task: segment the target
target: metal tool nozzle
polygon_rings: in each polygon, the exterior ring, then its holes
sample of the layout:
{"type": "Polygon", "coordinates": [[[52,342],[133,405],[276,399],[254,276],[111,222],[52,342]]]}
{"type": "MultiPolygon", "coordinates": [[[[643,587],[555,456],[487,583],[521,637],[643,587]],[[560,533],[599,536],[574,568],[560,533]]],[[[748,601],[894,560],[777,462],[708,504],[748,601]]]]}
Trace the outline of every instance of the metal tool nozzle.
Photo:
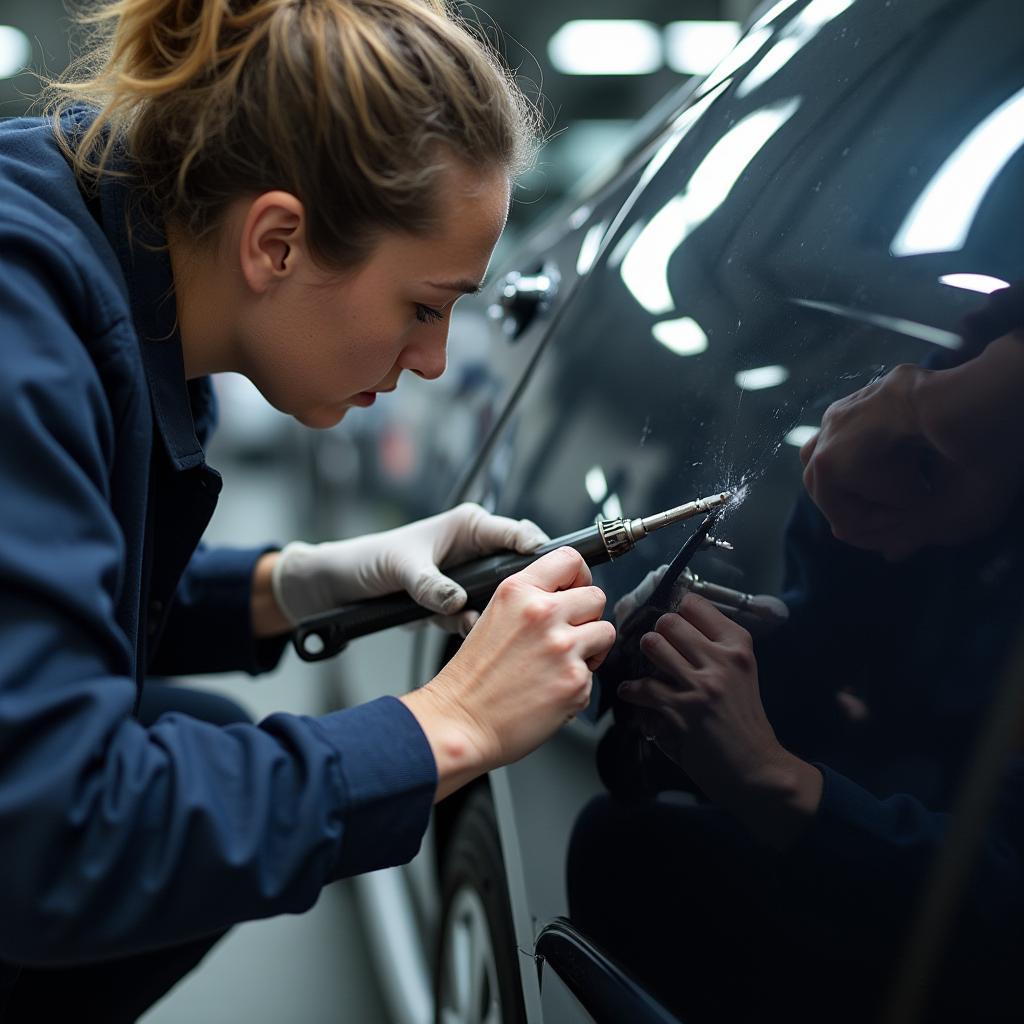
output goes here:
{"type": "Polygon", "coordinates": [[[631,520],[626,528],[635,542],[650,533],[665,527],[708,512],[731,501],[735,495],[730,490],[699,498],[672,509],[646,517],[631,520]]]}

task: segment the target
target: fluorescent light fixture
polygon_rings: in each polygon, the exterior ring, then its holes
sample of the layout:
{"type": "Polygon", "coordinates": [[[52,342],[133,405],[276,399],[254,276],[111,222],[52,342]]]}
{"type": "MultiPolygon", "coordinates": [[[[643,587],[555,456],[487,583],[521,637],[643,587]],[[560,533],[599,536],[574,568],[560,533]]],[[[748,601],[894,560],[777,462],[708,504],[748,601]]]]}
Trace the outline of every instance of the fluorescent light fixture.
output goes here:
{"type": "Polygon", "coordinates": [[[20,30],[11,26],[0,25],[0,78],[7,78],[12,77],[24,69],[30,61],[32,52],[31,44],[26,34],[20,30]]]}
{"type": "Polygon", "coordinates": [[[819,433],[821,427],[806,425],[798,425],[789,431],[783,438],[784,442],[797,447],[801,447],[808,441],[819,433]]]}
{"type": "Polygon", "coordinates": [[[566,74],[587,75],[637,75],[648,74],[658,70],[663,62],[661,33],[656,25],[648,21],[608,19],[604,20],[576,20],[568,22],[556,31],[548,42],[548,55],[554,68],[566,74]]]}
{"type": "Polygon", "coordinates": [[[940,276],[938,281],[949,286],[982,293],[989,294],[1001,288],[1009,287],[1009,282],[991,276],[971,273],[954,273],[940,276]]]}
{"type": "Polygon", "coordinates": [[[736,44],[740,37],[740,24],[733,21],[678,21],[667,24],[664,31],[666,62],[671,69],[684,74],[703,75],[710,73],[736,44]]]}
{"type": "Polygon", "coordinates": [[[779,33],[778,41],[771,47],[737,87],[736,96],[742,98],[769,80],[827,24],[850,7],[855,0],[812,0],[809,4],[792,19],[779,33]]]}
{"type": "Polygon", "coordinates": [[[640,233],[623,258],[620,274],[623,282],[641,306],[654,315],[662,315],[672,310],[675,304],[667,280],[667,267],[672,255],[685,239],[722,204],[743,172],[761,149],[795,112],[802,101],[797,97],[771,104],[746,116],[717,141],[694,171],[683,191],[659,210],[640,233]]]}
{"type": "Polygon", "coordinates": [[[606,478],[603,469],[599,466],[595,466],[588,470],[585,476],[585,485],[587,492],[591,499],[595,504],[600,504],[606,497],[608,493],[608,487],[606,478]]]}
{"type": "Polygon", "coordinates": [[[963,248],[977,212],[988,190],[1005,165],[1024,143],[1024,88],[1006,100],[973,129],[941,166],[914,204],[891,244],[890,251],[895,257],[935,252],[957,251],[963,248]]]}
{"type": "Polygon", "coordinates": [[[785,382],[789,377],[789,371],[781,365],[770,365],[737,372],[735,376],[735,383],[740,389],[751,391],[772,388],[785,382]]]}
{"type": "Polygon", "coordinates": [[[698,355],[706,350],[708,346],[707,335],[696,321],[689,317],[682,318],[656,323],[652,328],[652,334],[658,342],[675,354],[682,356],[698,355]]]}

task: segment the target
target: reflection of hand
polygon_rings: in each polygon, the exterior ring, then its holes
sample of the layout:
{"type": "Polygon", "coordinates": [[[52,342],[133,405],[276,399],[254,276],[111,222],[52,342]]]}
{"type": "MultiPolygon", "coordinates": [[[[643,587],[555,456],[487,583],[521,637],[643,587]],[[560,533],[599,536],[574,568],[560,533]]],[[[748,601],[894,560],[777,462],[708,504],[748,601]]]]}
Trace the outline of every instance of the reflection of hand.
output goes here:
{"type": "Polygon", "coordinates": [[[605,594],[593,585],[589,567],[575,548],[558,548],[502,583],[458,653],[428,685],[402,698],[420,721],[435,753],[441,778],[440,796],[477,774],[525,756],[589,703],[592,671],[598,667],[615,640],[614,626],[601,618],[605,603],[605,594]]]}
{"type": "Polygon", "coordinates": [[[466,503],[446,512],[396,529],[347,540],[312,545],[298,542],[285,546],[273,569],[274,594],[282,611],[293,622],[342,605],[405,590],[422,606],[448,617],[442,623],[465,632],[476,618],[476,612],[460,612],[467,599],[466,591],[446,576],[439,566],[454,565],[503,549],[529,554],[548,540],[547,535],[531,522],[491,515],[478,505],[466,503]]]}
{"type": "Polygon", "coordinates": [[[690,592],[680,604],[678,613],[660,616],[654,631],[643,636],[640,649],[660,672],[660,677],[628,681],[618,689],[622,699],[645,709],[645,727],[665,754],[681,766],[709,797],[732,809],[769,841],[781,844],[790,840],[798,823],[814,812],[820,799],[821,777],[817,769],[800,761],[780,745],[763,709],[758,687],[757,666],[749,633],[702,598],[690,592]]]}
{"type": "Polygon", "coordinates": [[[806,488],[829,522],[836,537],[856,547],[877,551],[892,559],[904,558],[926,545],[963,543],[984,535],[1000,523],[1019,490],[1024,470],[1020,441],[1024,424],[1024,336],[1008,335],[990,344],[981,355],[953,369],[933,372],[911,365],[896,366],[886,377],[831,405],[823,416],[821,432],[801,449],[806,488]]]}

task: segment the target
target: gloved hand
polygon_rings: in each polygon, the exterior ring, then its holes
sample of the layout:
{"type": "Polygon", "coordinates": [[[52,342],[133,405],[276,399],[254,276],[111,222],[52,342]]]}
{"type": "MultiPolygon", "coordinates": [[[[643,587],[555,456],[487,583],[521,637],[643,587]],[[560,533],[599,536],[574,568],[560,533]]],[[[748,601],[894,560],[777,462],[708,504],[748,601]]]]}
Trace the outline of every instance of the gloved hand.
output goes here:
{"type": "Polygon", "coordinates": [[[272,571],[273,594],[282,612],[293,625],[310,616],[347,604],[404,590],[421,605],[442,616],[441,625],[465,634],[479,615],[474,611],[461,611],[468,597],[464,589],[442,573],[440,566],[459,564],[503,549],[528,554],[550,540],[533,522],[491,515],[477,504],[465,503],[447,512],[392,530],[341,541],[312,544],[293,542],[282,550],[272,571]]]}

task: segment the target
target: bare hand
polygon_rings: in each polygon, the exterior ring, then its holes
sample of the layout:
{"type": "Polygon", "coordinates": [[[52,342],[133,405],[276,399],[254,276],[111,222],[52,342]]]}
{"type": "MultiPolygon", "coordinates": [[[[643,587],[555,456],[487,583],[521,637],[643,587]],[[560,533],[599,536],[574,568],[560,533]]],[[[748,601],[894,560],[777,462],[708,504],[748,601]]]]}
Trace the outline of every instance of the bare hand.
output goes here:
{"type": "Polygon", "coordinates": [[[876,551],[893,560],[907,557],[924,546],[963,543],[987,534],[1002,520],[1020,488],[1022,479],[1021,432],[1024,428],[1024,338],[1009,335],[990,344],[981,355],[954,369],[934,372],[910,365],[899,365],[880,380],[831,405],[823,415],[821,432],[801,448],[805,486],[839,539],[856,547],[876,551]]]}
{"type": "MultiPolygon", "coordinates": [[[[441,734],[460,737],[473,775],[516,760],[530,752],[589,703],[593,671],[601,664],[615,640],[614,625],[601,619],[605,604],[605,593],[593,585],[590,570],[580,554],[571,548],[558,548],[502,583],[457,655],[428,685],[404,698],[424,725],[421,714],[442,725],[441,734]]],[[[428,722],[424,727],[430,740],[432,731],[428,722]]]]}
{"type": "Polygon", "coordinates": [[[681,601],[678,612],[662,615],[653,631],[643,636],[640,649],[659,671],[659,676],[625,682],[618,691],[622,699],[645,709],[644,726],[662,751],[682,768],[710,798],[730,808],[766,839],[780,845],[789,840],[800,823],[815,812],[820,799],[821,777],[818,771],[782,748],[767,718],[759,694],[757,666],[750,634],[704,599],[690,592],[681,601]]]}

